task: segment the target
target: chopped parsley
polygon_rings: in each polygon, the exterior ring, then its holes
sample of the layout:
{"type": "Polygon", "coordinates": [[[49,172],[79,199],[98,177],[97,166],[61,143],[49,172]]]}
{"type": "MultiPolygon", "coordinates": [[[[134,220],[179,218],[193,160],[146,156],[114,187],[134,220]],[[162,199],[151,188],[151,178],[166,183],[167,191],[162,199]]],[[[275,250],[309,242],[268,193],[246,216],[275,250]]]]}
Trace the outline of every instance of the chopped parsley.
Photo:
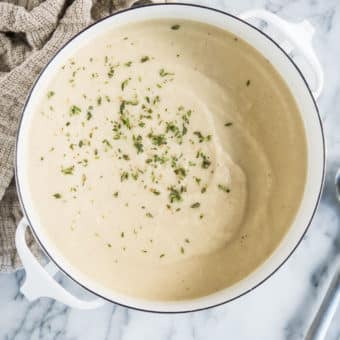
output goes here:
{"type": "Polygon", "coordinates": [[[106,139],[105,139],[101,141],[103,142],[102,143],[107,146],[107,147],[112,148],[112,146],[110,142],[106,139]]]}
{"type": "Polygon", "coordinates": [[[198,202],[193,203],[190,207],[193,208],[199,208],[200,207],[200,203],[198,202]]]}
{"type": "Polygon", "coordinates": [[[169,192],[169,199],[170,203],[178,202],[182,201],[182,199],[181,192],[174,187],[172,186],[168,188],[169,192]]]}
{"type": "Polygon", "coordinates": [[[218,184],[218,189],[219,189],[227,193],[231,192],[230,191],[230,189],[226,186],[222,184],[218,184]]]}
{"type": "Polygon", "coordinates": [[[203,134],[199,131],[194,131],[193,134],[197,136],[200,144],[201,143],[204,141],[210,141],[211,139],[211,135],[203,136],[203,134]]]}
{"type": "Polygon", "coordinates": [[[173,30],[177,30],[181,27],[180,26],[179,24],[175,24],[171,26],[171,29],[173,30]]]}
{"type": "Polygon", "coordinates": [[[81,113],[81,109],[77,106],[76,105],[72,105],[70,109],[69,114],[71,116],[79,115],[81,113]]]}
{"type": "Polygon", "coordinates": [[[141,64],[142,63],[146,62],[150,60],[150,57],[148,56],[143,56],[140,60],[141,64]]]}
{"type": "Polygon", "coordinates": [[[174,171],[174,172],[179,179],[182,180],[186,175],[186,170],[182,167],[178,167],[180,168],[176,168],[174,171]]]}
{"type": "Polygon", "coordinates": [[[159,146],[167,144],[166,138],[164,134],[160,134],[156,135],[152,133],[149,133],[148,136],[151,139],[152,143],[153,144],[159,146]]]}
{"type": "Polygon", "coordinates": [[[208,169],[211,164],[211,160],[210,162],[208,155],[207,157],[203,152],[198,152],[196,156],[196,158],[199,158],[199,156],[202,160],[201,164],[201,168],[206,169],[208,169]]]}
{"type": "Polygon", "coordinates": [[[74,171],[74,166],[71,166],[66,168],[62,167],[61,172],[65,175],[73,175],[74,171]]]}
{"type": "Polygon", "coordinates": [[[55,92],[53,91],[48,91],[47,96],[48,100],[49,99],[55,95],[55,92]]]}
{"type": "Polygon", "coordinates": [[[61,199],[62,197],[63,196],[59,193],[55,193],[54,195],[53,193],[53,197],[57,199],[61,199]]]}
{"type": "Polygon", "coordinates": [[[141,135],[136,135],[138,136],[133,135],[133,144],[137,151],[137,154],[141,153],[145,150],[143,150],[142,137],[141,135]]]}
{"type": "Polygon", "coordinates": [[[121,182],[128,180],[129,176],[129,173],[125,171],[124,170],[121,174],[120,179],[121,182]]]}
{"type": "Polygon", "coordinates": [[[153,188],[150,188],[150,192],[151,192],[155,195],[157,196],[160,195],[160,191],[157,190],[153,188]]]}
{"type": "Polygon", "coordinates": [[[81,180],[82,186],[84,186],[87,178],[85,174],[82,174],[82,176],[81,180]]]}
{"type": "Polygon", "coordinates": [[[163,68],[159,70],[159,74],[161,77],[165,77],[170,75],[174,75],[174,73],[169,72],[165,71],[165,69],[163,68]]]}
{"type": "Polygon", "coordinates": [[[131,79],[132,78],[128,78],[122,82],[121,85],[121,89],[123,92],[128,83],[131,79]]]}
{"type": "Polygon", "coordinates": [[[114,66],[111,65],[109,68],[108,73],[107,71],[107,75],[110,79],[111,78],[114,76],[115,71],[114,66]]]}

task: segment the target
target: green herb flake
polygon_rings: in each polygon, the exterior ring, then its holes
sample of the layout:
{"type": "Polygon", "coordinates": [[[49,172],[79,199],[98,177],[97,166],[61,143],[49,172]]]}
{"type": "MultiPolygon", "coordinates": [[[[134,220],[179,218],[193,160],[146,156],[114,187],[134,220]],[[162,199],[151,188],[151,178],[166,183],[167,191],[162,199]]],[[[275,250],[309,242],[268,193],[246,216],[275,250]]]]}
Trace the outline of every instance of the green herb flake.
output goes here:
{"type": "Polygon", "coordinates": [[[107,74],[108,77],[111,78],[114,76],[115,71],[114,66],[110,66],[108,71],[107,74]]]}
{"type": "Polygon", "coordinates": [[[119,192],[117,191],[112,195],[116,198],[117,198],[119,194],[119,192]]]}
{"type": "Polygon", "coordinates": [[[134,174],[132,171],[131,176],[135,181],[138,179],[139,175],[140,174],[136,171],[134,174]]]}
{"type": "Polygon", "coordinates": [[[149,212],[148,211],[145,215],[147,216],[145,217],[152,218],[153,218],[153,215],[149,212]]]}
{"type": "Polygon", "coordinates": [[[153,188],[150,188],[150,192],[151,192],[155,195],[157,196],[160,195],[160,191],[157,190],[153,188]]]}
{"type": "Polygon", "coordinates": [[[174,24],[176,25],[172,25],[171,28],[173,30],[179,30],[180,29],[180,25],[178,24],[174,24]]]}
{"type": "Polygon", "coordinates": [[[55,92],[53,91],[48,91],[47,96],[48,100],[49,99],[55,95],[55,92]]]}
{"type": "Polygon", "coordinates": [[[212,135],[208,135],[204,137],[202,133],[199,131],[194,131],[193,134],[197,136],[199,141],[199,143],[201,143],[205,141],[210,141],[212,137],[210,136],[212,135]]]}
{"type": "Polygon", "coordinates": [[[53,193],[53,197],[57,199],[61,199],[62,197],[63,196],[59,193],[55,193],[54,195],[53,193]]]}
{"type": "Polygon", "coordinates": [[[232,122],[228,122],[223,125],[227,127],[234,125],[233,124],[232,122]]]}
{"type": "Polygon", "coordinates": [[[162,258],[166,255],[163,253],[162,255],[161,253],[159,257],[162,258]]]}
{"type": "Polygon", "coordinates": [[[146,62],[150,60],[150,57],[148,56],[143,56],[140,60],[141,64],[142,63],[146,62]]]}
{"type": "Polygon", "coordinates": [[[129,173],[125,171],[121,173],[120,180],[122,182],[128,180],[129,176],[129,173]]]}
{"type": "Polygon", "coordinates": [[[195,182],[199,185],[201,182],[201,178],[195,177],[194,176],[195,182]]]}
{"type": "Polygon", "coordinates": [[[110,248],[112,247],[112,244],[111,243],[107,243],[107,247],[110,248]]]}
{"type": "Polygon", "coordinates": [[[202,158],[201,168],[206,169],[208,169],[211,164],[211,160],[210,162],[208,155],[207,157],[203,152],[198,152],[196,156],[197,158],[200,157],[202,158]]]}
{"type": "Polygon", "coordinates": [[[178,202],[182,201],[182,199],[181,194],[179,190],[172,186],[168,188],[169,192],[169,199],[170,203],[178,202]]]}
{"type": "Polygon", "coordinates": [[[142,141],[142,136],[140,135],[136,135],[138,136],[133,135],[132,138],[133,136],[133,144],[137,151],[137,154],[142,153],[144,151],[142,141]]]}
{"type": "Polygon", "coordinates": [[[62,167],[61,170],[61,172],[65,175],[73,175],[74,171],[74,166],[71,166],[66,168],[62,167]]]}
{"type": "Polygon", "coordinates": [[[205,169],[209,168],[209,167],[211,164],[211,162],[207,159],[203,159],[201,166],[201,167],[205,169]]]}
{"type": "Polygon", "coordinates": [[[121,236],[120,234],[121,238],[124,238],[125,235],[124,232],[121,232],[121,236]]]}
{"type": "Polygon", "coordinates": [[[82,186],[84,186],[87,179],[87,178],[85,174],[82,174],[81,182],[82,186]]]}
{"type": "Polygon", "coordinates": [[[97,104],[99,107],[102,103],[102,98],[103,97],[99,96],[97,98],[97,104]]]}
{"type": "Polygon", "coordinates": [[[199,208],[200,207],[200,203],[198,202],[196,202],[189,207],[194,208],[199,208]]]}
{"type": "Polygon", "coordinates": [[[174,172],[178,178],[182,180],[186,175],[186,170],[182,167],[178,167],[180,168],[176,168],[174,171],[174,172]]]}
{"type": "Polygon", "coordinates": [[[218,189],[219,189],[227,193],[231,192],[230,191],[230,189],[226,186],[222,184],[218,184],[218,189]]]}
{"type": "Polygon", "coordinates": [[[150,133],[149,132],[148,137],[151,139],[152,143],[153,144],[159,146],[167,144],[166,138],[164,134],[154,135],[156,134],[150,133]]]}
{"type": "Polygon", "coordinates": [[[77,163],[83,165],[85,168],[88,164],[88,159],[85,158],[83,159],[77,163]]]}
{"type": "Polygon", "coordinates": [[[154,97],[153,102],[154,105],[160,102],[160,98],[158,95],[154,97]]]}
{"type": "Polygon", "coordinates": [[[131,79],[132,78],[128,78],[122,82],[121,85],[121,89],[123,92],[128,83],[131,79]]]}
{"type": "Polygon", "coordinates": [[[112,148],[112,146],[110,142],[106,139],[105,139],[101,141],[103,142],[102,143],[107,146],[107,147],[112,148]]]}
{"type": "Polygon", "coordinates": [[[72,105],[70,109],[69,114],[71,116],[79,115],[81,113],[81,109],[77,106],[76,105],[72,105]]]}
{"type": "Polygon", "coordinates": [[[183,255],[185,251],[184,248],[184,247],[180,247],[180,251],[183,255]]]}
{"type": "Polygon", "coordinates": [[[249,80],[246,81],[246,86],[249,87],[251,83],[251,81],[249,80]]]}
{"type": "Polygon", "coordinates": [[[165,71],[165,69],[163,68],[159,70],[159,74],[161,77],[165,77],[170,75],[174,75],[174,73],[169,72],[165,71]]]}
{"type": "Polygon", "coordinates": [[[132,65],[132,61],[127,61],[129,62],[124,63],[124,66],[129,67],[132,65]]]}

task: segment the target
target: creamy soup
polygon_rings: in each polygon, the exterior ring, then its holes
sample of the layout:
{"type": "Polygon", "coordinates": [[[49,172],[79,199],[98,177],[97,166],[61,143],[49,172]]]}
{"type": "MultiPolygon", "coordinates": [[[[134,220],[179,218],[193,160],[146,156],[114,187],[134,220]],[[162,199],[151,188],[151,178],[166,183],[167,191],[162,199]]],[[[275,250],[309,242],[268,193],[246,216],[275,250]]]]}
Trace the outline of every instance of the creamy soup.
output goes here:
{"type": "Polygon", "coordinates": [[[83,46],[59,69],[31,119],[30,135],[27,141],[28,159],[27,175],[32,203],[45,233],[67,263],[97,284],[113,291],[147,299],[176,300],[203,296],[234,284],[255,270],[275,249],[290,226],[299,206],[305,184],[306,164],[306,147],[304,130],[297,106],[287,86],[268,60],[241,39],[212,26],[189,21],[158,20],[132,24],[110,31],[83,46]]]}

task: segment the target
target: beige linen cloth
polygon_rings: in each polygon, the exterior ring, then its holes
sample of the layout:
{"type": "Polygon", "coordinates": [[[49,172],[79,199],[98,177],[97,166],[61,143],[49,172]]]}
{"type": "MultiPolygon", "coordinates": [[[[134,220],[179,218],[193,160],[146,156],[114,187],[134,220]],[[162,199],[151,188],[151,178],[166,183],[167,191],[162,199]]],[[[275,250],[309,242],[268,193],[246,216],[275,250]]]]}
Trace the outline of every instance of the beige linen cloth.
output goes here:
{"type": "MultiPolygon", "coordinates": [[[[123,0],[18,0],[0,1],[0,272],[10,272],[19,268],[21,264],[16,251],[14,239],[16,227],[22,216],[13,178],[14,150],[19,118],[27,95],[34,81],[41,70],[62,45],[78,32],[93,22],[118,10],[150,1],[123,0]]],[[[39,256],[38,247],[31,238],[29,242],[34,253],[39,256]]]]}

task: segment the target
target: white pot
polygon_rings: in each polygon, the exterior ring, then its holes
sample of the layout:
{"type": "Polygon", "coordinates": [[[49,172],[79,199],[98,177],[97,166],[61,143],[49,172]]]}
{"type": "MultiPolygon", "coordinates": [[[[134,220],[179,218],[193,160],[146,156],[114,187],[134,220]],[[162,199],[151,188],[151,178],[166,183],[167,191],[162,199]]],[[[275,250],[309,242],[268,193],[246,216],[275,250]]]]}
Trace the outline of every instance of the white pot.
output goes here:
{"type": "Polygon", "coordinates": [[[136,8],[123,11],[102,20],[81,32],[63,47],[59,51],[44,69],[33,87],[25,105],[18,134],[16,153],[16,184],[25,217],[18,226],[16,237],[16,245],[27,274],[25,282],[21,289],[25,296],[30,300],[45,296],[53,298],[73,307],[85,309],[98,307],[105,302],[102,298],[112,302],[143,310],[165,312],[182,312],[198,310],[218,305],[235,299],[254,289],[275,273],[289,257],[298,245],[306,232],[315,212],[322,190],[325,168],[325,146],[321,122],[313,95],[317,97],[320,93],[323,85],[323,73],[311,45],[313,29],[308,22],[295,24],[287,22],[266,11],[259,10],[249,12],[237,17],[217,10],[194,5],[176,4],[162,4],[136,8]],[[61,257],[54,245],[45,235],[29,199],[24,173],[26,158],[24,145],[28,132],[28,123],[41,94],[46,92],[46,86],[66,59],[77,49],[91,39],[110,29],[133,22],[158,18],[188,19],[210,24],[233,33],[249,43],[269,60],[285,80],[298,105],[306,132],[308,152],[308,169],[305,189],[301,205],[289,230],[273,254],[257,269],[237,284],[207,296],[191,300],[171,302],[142,300],[112,292],[85,277],[61,257]],[[303,56],[314,72],[316,83],[313,93],[301,72],[288,55],[276,42],[244,20],[258,18],[271,23],[287,39],[282,46],[289,50],[294,50],[303,56]],[[53,279],[53,275],[58,271],[57,267],[78,283],[100,297],[102,297],[90,302],[81,300],[71,295],[53,279]],[[38,242],[52,261],[44,268],[40,266],[27,247],[24,236],[27,225],[29,225],[38,242]]]}

